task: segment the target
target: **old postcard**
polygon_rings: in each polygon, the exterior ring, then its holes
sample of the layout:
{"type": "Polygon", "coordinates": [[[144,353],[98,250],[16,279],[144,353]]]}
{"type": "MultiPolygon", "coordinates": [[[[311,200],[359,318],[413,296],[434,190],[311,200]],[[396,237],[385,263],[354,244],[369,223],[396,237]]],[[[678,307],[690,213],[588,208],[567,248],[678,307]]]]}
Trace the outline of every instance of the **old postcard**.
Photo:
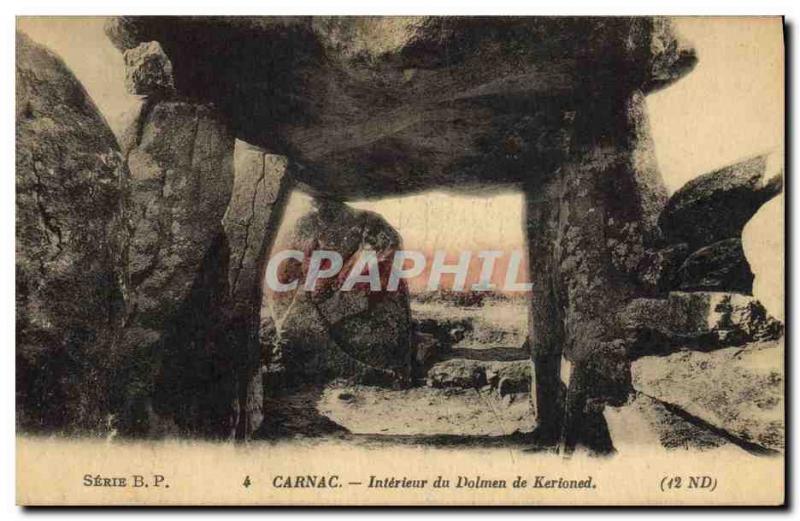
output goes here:
{"type": "Polygon", "coordinates": [[[278,17],[18,17],[16,44],[16,363],[17,503],[24,505],[781,505],[785,502],[784,233],[784,29],[781,17],[278,17]]]}

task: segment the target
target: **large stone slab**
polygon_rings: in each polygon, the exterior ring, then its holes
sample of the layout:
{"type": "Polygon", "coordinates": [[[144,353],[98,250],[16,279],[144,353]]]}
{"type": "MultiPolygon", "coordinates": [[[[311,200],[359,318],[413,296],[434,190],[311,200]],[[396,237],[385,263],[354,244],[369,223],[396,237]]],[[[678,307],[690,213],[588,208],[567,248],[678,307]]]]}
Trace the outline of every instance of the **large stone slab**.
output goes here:
{"type": "Polygon", "coordinates": [[[633,384],[635,389],[646,395],[672,405],[746,442],[776,450],[784,450],[784,350],[782,340],[749,344],[743,347],[726,348],[707,353],[687,351],[661,357],[648,356],[634,362],[632,368],[633,384]]]}
{"type": "Polygon", "coordinates": [[[229,290],[233,306],[248,309],[255,305],[257,313],[261,307],[261,280],[266,264],[268,252],[272,245],[288,195],[291,182],[287,157],[277,156],[239,141],[235,153],[235,173],[231,199],[222,220],[230,252],[230,263],[228,277],[229,290]]]}
{"type": "Polygon", "coordinates": [[[248,397],[238,403],[237,437],[246,438],[259,427],[263,418],[263,366],[266,360],[259,337],[260,315],[263,298],[263,278],[269,253],[282,217],[292,182],[287,158],[271,154],[238,140],[234,153],[235,169],[232,196],[222,221],[229,257],[227,265],[227,304],[224,311],[227,323],[226,349],[235,353],[237,380],[240,394],[248,397]]]}
{"type": "Polygon", "coordinates": [[[712,292],[671,292],[667,298],[659,299],[641,298],[632,300],[623,310],[619,317],[625,328],[633,337],[629,355],[634,358],[646,354],[664,354],[686,346],[691,346],[695,349],[708,350],[720,347],[742,345],[753,341],[775,340],[781,336],[783,327],[781,323],[768,315],[765,308],[753,297],[736,293],[712,292]]]}
{"type": "Polygon", "coordinates": [[[126,301],[128,308],[124,343],[130,370],[119,378],[122,405],[118,420],[121,433],[150,436],[157,422],[170,420],[181,433],[223,438],[231,435],[235,423],[236,371],[236,350],[228,347],[225,337],[228,272],[228,247],[221,222],[231,196],[234,178],[233,167],[234,138],[213,107],[182,101],[155,101],[145,105],[135,125],[126,161],[130,174],[129,225],[131,237],[127,253],[126,301]]]}
{"type": "Polygon", "coordinates": [[[687,242],[692,250],[730,238],[740,238],[744,226],[762,205],[781,191],[783,183],[783,169],[768,171],[768,156],[762,155],[745,160],[693,179],[676,192],[670,199],[658,221],[667,241],[671,243],[687,242]]]}
{"type": "Polygon", "coordinates": [[[275,370],[284,371],[298,382],[324,381],[338,377],[354,377],[366,383],[388,384],[406,380],[410,373],[412,328],[408,289],[403,280],[395,291],[385,289],[395,252],[403,248],[399,234],[379,214],[355,209],[335,201],[316,201],[316,209],[297,220],[286,244],[277,245],[279,249],[298,250],[305,253],[305,261],[287,260],[278,267],[278,280],[284,284],[297,280],[296,290],[270,293],[263,312],[262,335],[275,370]],[[313,289],[304,289],[312,252],[321,250],[338,252],[343,260],[343,267],[336,276],[319,279],[313,289]],[[345,292],[342,287],[354,265],[365,251],[374,253],[381,284],[381,290],[372,290],[368,284],[360,283],[345,292]]]}
{"type": "Polygon", "coordinates": [[[81,84],[58,56],[19,32],[16,39],[16,314],[17,422],[22,430],[105,432],[109,411],[108,394],[114,368],[114,332],[122,318],[121,257],[127,233],[120,217],[125,183],[123,160],[111,130],[81,84]]]}
{"type": "Polygon", "coordinates": [[[622,339],[625,333],[619,322],[619,310],[631,299],[644,294],[646,289],[640,278],[640,269],[649,246],[654,243],[654,210],[660,207],[657,187],[659,180],[641,91],[622,99],[611,98],[599,106],[589,103],[569,118],[569,132],[564,132],[560,160],[549,169],[547,182],[526,184],[526,226],[532,294],[528,326],[532,359],[534,363],[534,397],[538,418],[546,425],[551,439],[567,432],[567,446],[579,439],[598,441],[594,449],[601,450],[605,442],[601,417],[593,412],[594,419],[584,422],[588,400],[598,405],[626,401],[629,388],[628,356],[622,339]],[[566,405],[557,403],[561,384],[559,377],[562,356],[573,364],[566,405]],[[565,421],[572,425],[560,428],[565,421]]]}
{"type": "Polygon", "coordinates": [[[584,104],[605,104],[610,98],[625,98],[635,91],[650,92],[674,81],[690,70],[696,61],[694,51],[674,34],[669,19],[641,17],[121,17],[111,21],[106,32],[120,49],[131,49],[144,42],[158,41],[174,66],[175,86],[180,96],[211,102],[224,109],[238,137],[277,154],[287,155],[308,168],[298,169],[297,177],[316,193],[347,198],[390,195],[444,186],[465,191],[489,183],[517,184],[531,176],[530,165],[552,163],[551,151],[560,149],[564,119],[584,104]]]}
{"type": "Polygon", "coordinates": [[[630,402],[618,407],[607,407],[604,412],[615,449],[619,454],[640,454],[644,451],[652,451],[654,447],[660,446],[669,451],[697,451],[722,450],[735,453],[739,456],[743,456],[743,451],[720,434],[704,426],[693,423],[672,411],[663,403],[640,393],[635,393],[630,402]]]}
{"type": "Polygon", "coordinates": [[[145,110],[136,125],[140,128],[138,143],[127,153],[132,207],[132,234],[129,255],[129,273],[132,304],[141,318],[155,329],[161,329],[183,303],[198,274],[198,269],[214,241],[219,237],[222,231],[221,221],[230,200],[233,184],[233,137],[212,107],[178,101],[163,101],[145,110]]]}

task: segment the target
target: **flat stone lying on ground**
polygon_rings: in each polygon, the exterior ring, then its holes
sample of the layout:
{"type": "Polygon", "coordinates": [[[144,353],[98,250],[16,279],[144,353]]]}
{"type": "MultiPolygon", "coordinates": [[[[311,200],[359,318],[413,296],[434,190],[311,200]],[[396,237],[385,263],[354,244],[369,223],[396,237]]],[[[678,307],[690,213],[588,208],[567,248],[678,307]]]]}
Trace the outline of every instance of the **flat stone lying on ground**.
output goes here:
{"type": "Polygon", "coordinates": [[[723,437],[672,412],[661,402],[641,393],[635,393],[628,404],[617,407],[606,407],[604,413],[615,448],[619,453],[640,449],[650,450],[654,447],[660,446],[668,450],[715,450],[723,447],[740,451],[738,447],[723,437]]]}
{"type": "Polygon", "coordinates": [[[502,395],[529,391],[531,382],[531,362],[527,360],[505,361],[488,361],[460,358],[454,358],[434,364],[427,373],[427,383],[428,387],[445,388],[458,388],[467,389],[488,387],[502,392],[502,395]]]}
{"type": "Polygon", "coordinates": [[[783,340],[748,344],[742,347],[732,347],[709,352],[685,351],[665,356],[647,356],[633,362],[632,369],[633,385],[636,390],[648,396],[674,406],[746,442],[770,449],[784,450],[784,355],[783,340]]]}

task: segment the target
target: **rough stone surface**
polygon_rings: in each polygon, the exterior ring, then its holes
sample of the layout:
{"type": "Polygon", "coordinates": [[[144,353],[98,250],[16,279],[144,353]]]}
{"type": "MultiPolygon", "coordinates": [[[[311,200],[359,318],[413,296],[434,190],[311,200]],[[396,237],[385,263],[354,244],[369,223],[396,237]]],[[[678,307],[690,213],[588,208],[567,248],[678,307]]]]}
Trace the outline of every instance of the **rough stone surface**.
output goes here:
{"type": "MultiPolygon", "coordinates": [[[[547,427],[549,436],[558,435],[565,407],[557,403],[561,385],[559,375],[562,355],[573,364],[569,394],[574,411],[567,414],[577,422],[582,417],[587,399],[601,405],[605,400],[616,402],[627,399],[629,377],[624,348],[618,342],[624,336],[617,312],[629,299],[647,293],[639,278],[639,268],[649,247],[654,241],[652,225],[658,207],[659,179],[655,168],[647,120],[643,116],[641,93],[635,93],[627,98],[606,100],[604,106],[587,106],[569,118],[569,131],[562,134],[562,155],[546,183],[526,186],[526,225],[532,293],[529,332],[534,371],[533,400],[537,408],[537,418],[547,427]]],[[[594,430],[598,424],[591,422],[585,426],[594,430]]],[[[579,427],[567,427],[570,432],[578,432],[579,427]]],[[[601,423],[602,416],[593,415],[601,423]]]]}
{"type": "Polygon", "coordinates": [[[639,452],[644,449],[649,450],[659,446],[669,450],[696,450],[705,451],[723,448],[736,450],[735,446],[719,434],[685,419],[671,411],[669,407],[659,401],[640,393],[635,393],[630,402],[618,407],[609,407],[605,409],[604,414],[608,422],[610,434],[617,452],[621,454],[639,452]]]}
{"type": "Polygon", "coordinates": [[[639,268],[641,283],[649,294],[661,294],[677,289],[678,283],[678,271],[690,252],[687,244],[682,243],[655,250],[648,250],[645,254],[639,268]]]}
{"type": "Polygon", "coordinates": [[[126,87],[129,93],[137,95],[152,95],[156,94],[167,95],[174,92],[174,82],[172,64],[157,41],[146,42],[124,52],[124,58],[126,69],[126,87]]]}
{"type": "Polygon", "coordinates": [[[677,272],[678,289],[682,291],[727,291],[751,294],[754,277],[744,253],[741,239],[733,238],[717,242],[696,251],[685,260],[677,272]]]}
{"type": "Polygon", "coordinates": [[[249,309],[255,302],[260,310],[260,292],[253,294],[260,282],[261,273],[265,267],[264,259],[272,244],[272,239],[276,232],[289,191],[288,161],[286,157],[273,155],[239,141],[235,155],[235,175],[231,199],[222,221],[231,253],[231,264],[229,270],[228,283],[234,305],[249,309]]]}
{"type": "Polygon", "coordinates": [[[59,57],[17,32],[16,45],[16,327],[17,426],[24,431],[75,431],[106,433],[110,407],[108,394],[114,362],[114,332],[120,321],[123,309],[118,267],[125,234],[119,217],[125,179],[122,157],[114,136],[85,90],[59,57]]]}
{"type": "Polygon", "coordinates": [[[435,364],[428,372],[427,379],[427,385],[430,387],[440,388],[453,387],[467,389],[480,388],[487,384],[486,377],[486,368],[484,364],[479,361],[464,359],[453,359],[435,364]]]}
{"type": "Polygon", "coordinates": [[[263,276],[266,265],[266,257],[272,246],[287,200],[291,183],[287,158],[276,156],[239,141],[234,152],[234,180],[231,199],[222,221],[229,254],[227,277],[228,301],[226,308],[228,350],[236,351],[237,383],[241,397],[238,404],[237,437],[247,437],[259,427],[263,404],[262,368],[267,360],[262,351],[259,337],[260,317],[263,298],[263,276]]]}
{"type": "Polygon", "coordinates": [[[489,363],[485,366],[485,371],[487,384],[496,389],[501,396],[518,393],[529,392],[531,387],[531,364],[529,360],[522,361],[496,361],[489,363]]]}
{"type": "Polygon", "coordinates": [[[768,156],[757,156],[701,176],[687,183],[671,197],[659,220],[659,224],[666,240],[671,243],[687,242],[692,250],[730,238],[740,238],[743,227],[764,203],[782,191],[782,170],[767,180],[768,156]]]}
{"type": "Polygon", "coordinates": [[[634,362],[632,369],[634,387],[643,394],[678,407],[684,411],[746,442],[777,450],[784,449],[784,372],[783,368],[784,350],[782,341],[747,344],[742,348],[726,348],[707,353],[692,351],[677,353],[663,357],[644,357],[634,362]]]}
{"type": "Polygon", "coordinates": [[[221,221],[229,202],[233,184],[233,138],[212,107],[178,101],[162,101],[145,106],[136,124],[136,144],[127,152],[127,163],[130,174],[130,195],[129,224],[131,236],[127,257],[126,300],[128,311],[125,345],[133,369],[121,378],[126,409],[120,420],[124,432],[146,435],[152,428],[152,421],[142,417],[142,411],[151,406],[156,415],[174,420],[182,432],[219,437],[228,437],[234,428],[235,414],[233,403],[237,394],[235,355],[225,348],[225,305],[228,294],[228,248],[221,221]]]}
{"type": "Polygon", "coordinates": [[[636,337],[630,349],[630,356],[635,357],[644,354],[659,354],[668,353],[684,346],[691,346],[696,349],[712,349],[720,347],[741,345],[755,341],[774,340],[782,336],[783,325],[768,315],[765,308],[753,297],[734,293],[712,292],[674,292],[664,299],[641,298],[632,300],[621,313],[621,319],[627,331],[636,337]]]}
{"type": "Polygon", "coordinates": [[[129,49],[143,42],[158,41],[175,66],[175,85],[179,95],[223,106],[238,138],[278,154],[286,155],[308,168],[297,170],[298,179],[316,193],[345,198],[392,195],[443,187],[464,190],[480,188],[489,183],[515,185],[532,177],[530,165],[549,165],[561,145],[558,137],[567,117],[587,103],[659,89],[684,75],[696,63],[694,52],[673,33],[670,21],[662,18],[514,17],[126,17],[112,20],[106,32],[120,49],[129,49]]]}
{"type": "Polygon", "coordinates": [[[434,364],[427,373],[427,385],[431,387],[444,388],[458,388],[469,389],[487,386],[500,392],[502,396],[530,391],[531,381],[531,364],[529,360],[500,361],[496,360],[484,360],[464,358],[454,358],[434,364]]]}
{"type": "Polygon", "coordinates": [[[222,230],[221,221],[230,199],[233,183],[233,139],[211,108],[182,102],[160,102],[144,113],[145,120],[137,122],[140,129],[138,145],[127,154],[133,208],[131,222],[132,233],[129,255],[129,273],[132,304],[140,318],[159,331],[182,304],[197,276],[197,272],[213,241],[217,240],[222,230]]]}
{"type": "Polygon", "coordinates": [[[402,249],[401,238],[388,223],[375,213],[353,209],[341,203],[330,201],[319,201],[317,209],[298,220],[286,245],[279,247],[304,251],[306,260],[302,265],[293,259],[282,263],[278,277],[284,284],[296,279],[300,282],[296,290],[287,292],[272,292],[263,313],[262,333],[274,363],[283,366],[289,374],[306,381],[325,380],[337,377],[356,377],[364,382],[387,383],[405,380],[409,374],[411,359],[411,321],[408,292],[403,280],[396,291],[385,290],[395,250],[402,249]],[[314,250],[337,251],[345,263],[338,276],[319,280],[314,290],[305,291],[303,287],[308,270],[308,260],[314,250]],[[371,291],[368,284],[358,284],[350,291],[339,291],[354,264],[364,251],[375,251],[381,282],[382,291],[371,291]]]}

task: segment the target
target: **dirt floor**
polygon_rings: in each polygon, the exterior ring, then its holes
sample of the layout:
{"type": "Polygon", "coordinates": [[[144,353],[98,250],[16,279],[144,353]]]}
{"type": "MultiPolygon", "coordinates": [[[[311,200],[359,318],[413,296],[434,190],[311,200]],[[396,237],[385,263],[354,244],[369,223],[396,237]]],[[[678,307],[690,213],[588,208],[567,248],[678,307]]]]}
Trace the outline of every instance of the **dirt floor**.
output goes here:
{"type": "MultiPolygon", "coordinates": [[[[480,388],[434,388],[425,385],[409,389],[397,390],[340,383],[334,383],[325,387],[316,404],[317,412],[354,434],[418,435],[508,436],[513,434],[530,432],[534,426],[534,419],[529,402],[529,392],[499,396],[497,390],[487,385],[480,388]]],[[[463,339],[452,346],[452,350],[442,358],[449,359],[482,360],[486,362],[527,359],[528,354],[522,347],[525,340],[527,327],[527,308],[525,302],[507,301],[488,301],[478,307],[462,307],[444,303],[424,303],[412,300],[412,312],[415,319],[454,320],[468,320],[472,326],[463,339]]]]}
{"type": "Polygon", "coordinates": [[[487,301],[482,306],[470,307],[463,307],[437,302],[420,302],[412,299],[411,304],[412,315],[415,320],[430,319],[439,321],[460,320],[468,320],[473,327],[460,342],[456,343],[453,347],[462,348],[482,349],[498,347],[508,347],[521,348],[527,336],[527,321],[528,317],[527,304],[523,301],[514,300],[508,301],[487,301]]]}
{"type": "Polygon", "coordinates": [[[420,387],[396,391],[375,387],[332,384],[326,387],[316,405],[319,413],[356,434],[436,435],[443,434],[474,436],[504,436],[519,432],[530,432],[534,426],[527,393],[515,394],[500,398],[493,389],[439,389],[428,387],[420,387]]]}
{"type": "MultiPolygon", "coordinates": [[[[515,301],[487,301],[483,306],[463,307],[443,302],[412,302],[414,318],[444,324],[467,325],[458,341],[437,352],[425,376],[418,378],[415,387],[403,389],[358,385],[342,380],[322,386],[307,386],[267,400],[265,422],[260,434],[264,438],[333,437],[365,443],[422,444],[440,446],[529,446],[535,420],[530,398],[529,354],[523,345],[527,329],[527,309],[525,304],[515,301]],[[529,383],[522,389],[521,382],[529,383]]],[[[604,415],[615,450],[620,453],[636,453],[643,446],[660,446],[666,451],[685,450],[742,453],[753,452],[754,448],[714,426],[643,394],[638,393],[622,407],[606,407],[604,415]]]]}

